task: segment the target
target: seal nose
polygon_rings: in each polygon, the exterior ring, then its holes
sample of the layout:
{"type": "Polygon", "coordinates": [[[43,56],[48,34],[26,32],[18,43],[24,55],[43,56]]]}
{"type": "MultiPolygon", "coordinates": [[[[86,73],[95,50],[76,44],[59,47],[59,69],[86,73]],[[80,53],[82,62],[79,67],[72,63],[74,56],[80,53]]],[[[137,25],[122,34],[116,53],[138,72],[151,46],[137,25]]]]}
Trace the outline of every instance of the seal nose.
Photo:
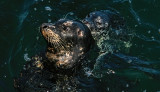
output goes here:
{"type": "Polygon", "coordinates": [[[49,24],[48,23],[44,23],[41,25],[41,29],[44,29],[49,27],[49,24]]]}
{"type": "Polygon", "coordinates": [[[54,24],[50,23],[43,23],[40,28],[42,29],[40,30],[44,29],[49,28],[55,28],[54,24]]]}

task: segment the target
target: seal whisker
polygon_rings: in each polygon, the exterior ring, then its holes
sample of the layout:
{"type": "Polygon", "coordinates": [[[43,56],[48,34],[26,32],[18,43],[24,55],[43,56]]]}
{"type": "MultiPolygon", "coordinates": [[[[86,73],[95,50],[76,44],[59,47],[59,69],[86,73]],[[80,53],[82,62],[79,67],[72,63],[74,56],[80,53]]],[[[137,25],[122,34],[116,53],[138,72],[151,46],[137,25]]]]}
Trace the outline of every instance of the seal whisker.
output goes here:
{"type": "MultiPolygon", "coordinates": [[[[61,40],[59,43],[62,46],[62,48],[64,51],[68,51],[68,49],[65,46],[61,40]]],[[[61,39],[62,40],[62,39],[61,39]]]]}
{"type": "Polygon", "coordinates": [[[71,52],[70,48],[65,46],[69,45],[68,44],[67,45],[65,41],[61,39],[62,43],[63,47],[64,45],[65,50],[69,51],[70,52],[71,52]]]}

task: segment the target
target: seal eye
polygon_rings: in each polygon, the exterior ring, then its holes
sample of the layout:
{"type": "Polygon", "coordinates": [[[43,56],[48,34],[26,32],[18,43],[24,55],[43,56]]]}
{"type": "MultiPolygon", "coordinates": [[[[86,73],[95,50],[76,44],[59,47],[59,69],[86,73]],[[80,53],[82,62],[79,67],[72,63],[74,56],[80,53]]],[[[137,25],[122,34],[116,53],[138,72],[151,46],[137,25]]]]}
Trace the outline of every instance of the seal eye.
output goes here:
{"type": "Polygon", "coordinates": [[[96,22],[97,25],[101,25],[103,23],[96,22]]]}

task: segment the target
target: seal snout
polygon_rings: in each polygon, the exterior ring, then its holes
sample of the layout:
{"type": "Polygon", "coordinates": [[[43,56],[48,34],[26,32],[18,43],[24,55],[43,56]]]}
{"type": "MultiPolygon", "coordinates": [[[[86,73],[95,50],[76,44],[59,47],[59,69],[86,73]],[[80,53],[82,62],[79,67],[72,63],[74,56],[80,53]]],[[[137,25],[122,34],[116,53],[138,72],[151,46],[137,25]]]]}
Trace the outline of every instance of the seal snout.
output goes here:
{"type": "Polygon", "coordinates": [[[44,29],[48,27],[48,23],[44,23],[41,25],[41,29],[44,29]]]}
{"type": "Polygon", "coordinates": [[[53,26],[53,24],[49,23],[43,23],[40,28],[41,30],[42,31],[48,28],[54,27],[53,26]]]}
{"type": "Polygon", "coordinates": [[[43,23],[40,28],[40,30],[43,36],[50,35],[48,34],[53,32],[51,31],[56,27],[51,23],[43,23]]]}

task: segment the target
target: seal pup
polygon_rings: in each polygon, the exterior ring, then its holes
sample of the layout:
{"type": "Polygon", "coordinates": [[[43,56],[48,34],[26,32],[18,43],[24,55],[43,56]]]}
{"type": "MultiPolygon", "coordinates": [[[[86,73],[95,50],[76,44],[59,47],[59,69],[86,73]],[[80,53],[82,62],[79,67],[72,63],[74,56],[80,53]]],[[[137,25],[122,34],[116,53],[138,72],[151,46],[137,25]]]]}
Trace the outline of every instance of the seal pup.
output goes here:
{"type": "Polygon", "coordinates": [[[116,30],[117,35],[118,34],[122,33],[121,30],[121,29],[125,29],[125,20],[117,13],[113,12],[109,10],[102,10],[98,11],[95,11],[88,14],[82,21],[91,31],[93,37],[97,36],[97,35],[105,32],[109,30],[109,28],[116,30]]]}

